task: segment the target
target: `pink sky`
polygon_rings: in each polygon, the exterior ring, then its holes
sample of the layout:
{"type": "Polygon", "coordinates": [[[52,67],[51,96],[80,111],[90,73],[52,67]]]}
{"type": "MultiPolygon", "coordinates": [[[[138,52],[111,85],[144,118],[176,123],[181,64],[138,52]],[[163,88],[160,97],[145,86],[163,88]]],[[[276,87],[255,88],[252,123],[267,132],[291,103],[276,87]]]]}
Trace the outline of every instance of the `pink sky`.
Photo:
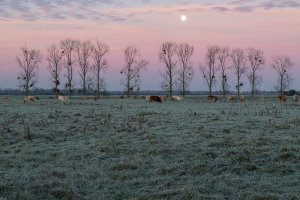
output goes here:
{"type": "MultiPolygon", "coordinates": [[[[141,51],[142,57],[149,61],[148,69],[143,73],[142,90],[158,90],[161,79],[158,71],[163,69],[163,65],[158,62],[158,51],[160,44],[164,41],[187,42],[193,44],[196,50],[192,59],[195,68],[195,76],[191,86],[191,90],[205,90],[206,86],[199,72],[198,65],[203,59],[206,47],[213,44],[228,46],[232,48],[245,48],[250,47],[263,49],[267,58],[267,63],[262,73],[264,79],[261,89],[272,90],[277,75],[270,68],[272,56],[283,54],[291,57],[295,65],[291,71],[294,79],[292,87],[300,91],[300,7],[294,6],[281,6],[280,1],[276,1],[278,6],[268,7],[264,4],[246,5],[242,1],[236,2],[205,4],[193,3],[193,1],[184,4],[179,2],[168,5],[162,5],[153,3],[133,5],[107,5],[107,9],[99,11],[101,18],[95,18],[96,10],[90,8],[80,16],[53,17],[54,13],[31,4],[22,6],[27,7],[35,8],[25,16],[23,12],[9,4],[5,5],[6,13],[0,12],[0,88],[16,88],[18,83],[16,78],[17,68],[15,58],[20,52],[19,48],[25,44],[30,48],[40,49],[45,59],[46,55],[46,48],[53,43],[58,44],[60,40],[70,38],[83,40],[88,39],[93,40],[97,38],[110,45],[111,51],[107,57],[110,67],[106,74],[105,79],[107,90],[121,90],[120,81],[121,77],[119,71],[123,64],[123,57],[122,52],[126,45],[136,45],[141,51]],[[181,22],[179,18],[183,14],[187,15],[187,22],[181,22]]],[[[38,87],[51,88],[45,60],[40,66],[38,87]]],[[[69,11],[77,14],[78,5],[69,11]]],[[[244,82],[247,83],[244,89],[249,90],[249,85],[244,75],[244,82]]],[[[231,82],[235,81],[235,77],[231,76],[231,82]]],[[[219,85],[214,89],[219,90],[219,85]]]]}

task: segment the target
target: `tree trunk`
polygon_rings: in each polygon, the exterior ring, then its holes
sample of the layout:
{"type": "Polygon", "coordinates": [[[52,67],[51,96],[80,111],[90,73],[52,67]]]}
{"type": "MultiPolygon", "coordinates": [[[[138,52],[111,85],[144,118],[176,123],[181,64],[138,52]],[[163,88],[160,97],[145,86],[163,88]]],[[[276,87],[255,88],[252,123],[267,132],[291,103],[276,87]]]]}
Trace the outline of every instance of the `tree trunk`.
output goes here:
{"type": "Polygon", "coordinates": [[[253,71],[252,76],[252,89],[251,96],[254,97],[255,83],[255,74],[253,71]]]}
{"type": "Polygon", "coordinates": [[[68,87],[69,91],[69,97],[71,100],[71,83],[69,81],[69,89],[68,87]]]}
{"type": "Polygon", "coordinates": [[[29,93],[28,84],[26,84],[26,91],[25,89],[26,93],[26,96],[29,96],[29,93]]]}
{"type": "Polygon", "coordinates": [[[170,88],[169,94],[171,98],[172,96],[172,82],[170,78],[170,84],[169,82],[170,88]]]}
{"type": "Polygon", "coordinates": [[[97,98],[100,98],[100,82],[99,73],[98,71],[97,85],[97,98]]]}
{"type": "Polygon", "coordinates": [[[185,74],[184,72],[183,72],[182,76],[183,74],[182,79],[183,77],[182,82],[182,87],[183,85],[182,92],[182,96],[185,97],[185,74]]]}
{"type": "Polygon", "coordinates": [[[86,85],[85,76],[84,74],[83,83],[83,96],[86,96],[86,85]]]}
{"type": "Polygon", "coordinates": [[[129,99],[130,93],[130,78],[128,75],[127,82],[127,96],[129,99]]]}
{"type": "Polygon", "coordinates": [[[280,94],[282,97],[283,93],[283,76],[281,76],[280,81],[280,94]]]}
{"type": "Polygon", "coordinates": [[[58,97],[57,86],[57,82],[56,80],[55,88],[56,100],[58,97]]]}
{"type": "Polygon", "coordinates": [[[172,87],[172,74],[170,71],[170,80],[169,84],[170,88],[169,93],[170,97],[172,97],[172,92],[173,94],[172,87]]]}
{"type": "Polygon", "coordinates": [[[237,72],[238,76],[238,100],[240,96],[240,69],[238,69],[238,74],[237,72]]]}
{"type": "Polygon", "coordinates": [[[210,77],[209,91],[209,96],[212,96],[212,78],[210,77]]]}
{"type": "MultiPolygon", "coordinates": [[[[222,86],[223,94],[223,98],[225,98],[225,84],[226,84],[224,79],[223,77],[222,86]]],[[[224,78],[224,75],[223,76],[224,78]]]]}

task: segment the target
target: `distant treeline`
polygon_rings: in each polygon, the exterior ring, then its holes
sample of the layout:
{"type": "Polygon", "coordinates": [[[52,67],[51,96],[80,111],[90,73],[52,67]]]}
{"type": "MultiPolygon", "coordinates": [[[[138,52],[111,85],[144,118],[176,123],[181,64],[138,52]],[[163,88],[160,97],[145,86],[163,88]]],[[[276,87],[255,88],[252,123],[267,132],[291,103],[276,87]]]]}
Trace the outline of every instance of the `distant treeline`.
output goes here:
{"type": "MultiPolygon", "coordinates": [[[[16,89],[0,89],[0,95],[26,95],[24,90],[16,89]]],[[[146,90],[144,91],[138,91],[134,92],[134,95],[168,95],[168,91],[158,91],[146,90]]],[[[36,88],[31,91],[31,95],[55,95],[52,89],[50,89],[36,88]]],[[[111,95],[126,95],[127,91],[102,91],[102,95],[106,96],[111,95]]],[[[208,95],[210,91],[186,91],[187,96],[188,95],[208,95]]],[[[257,91],[257,95],[276,95],[279,93],[276,91],[257,91]]],[[[293,90],[285,91],[284,94],[290,96],[291,96],[295,94],[300,94],[300,91],[296,91],[292,89],[293,90]]],[[[73,92],[74,95],[82,95],[82,90],[76,88],[73,92]]],[[[91,90],[87,90],[86,95],[92,96],[96,95],[95,91],[91,90]]],[[[216,91],[212,93],[214,94],[212,95],[222,95],[222,91],[216,91]]],[[[251,95],[251,91],[244,91],[246,92],[241,92],[241,94],[246,95],[251,95]]],[[[238,93],[234,91],[233,91],[228,91],[227,94],[230,95],[234,95],[238,93]]],[[[68,94],[68,90],[60,90],[61,94],[68,94]]],[[[179,91],[174,91],[175,96],[176,95],[180,95],[183,94],[179,91]]]]}

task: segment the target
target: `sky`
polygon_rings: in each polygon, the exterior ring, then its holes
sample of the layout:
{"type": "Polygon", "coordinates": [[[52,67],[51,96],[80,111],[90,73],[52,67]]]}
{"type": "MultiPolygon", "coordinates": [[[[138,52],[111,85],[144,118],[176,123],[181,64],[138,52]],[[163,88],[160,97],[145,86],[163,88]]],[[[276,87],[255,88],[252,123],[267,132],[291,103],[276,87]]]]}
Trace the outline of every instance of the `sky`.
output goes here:
{"type": "MultiPolygon", "coordinates": [[[[272,90],[276,80],[276,74],[271,68],[272,56],[287,55],[292,59],[294,65],[291,71],[293,81],[291,87],[300,90],[300,0],[193,0],[72,0],[0,0],[0,88],[18,88],[17,78],[18,68],[15,57],[21,53],[20,48],[26,44],[28,48],[40,50],[44,59],[39,68],[39,81],[36,87],[43,88],[52,88],[46,60],[47,54],[46,48],[53,44],[58,44],[62,40],[69,38],[81,40],[92,40],[99,39],[110,46],[110,51],[107,57],[109,68],[105,75],[106,90],[122,90],[120,69],[124,64],[123,51],[127,45],[134,45],[140,49],[141,56],[149,62],[147,70],[142,73],[142,83],[141,90],[160,90],[161,78],[159,72],[163,70],[163,64],[159,63],[158,53],[161,43],[165,41],[173,41],[177,43],[187,42],[193,45],[195,49],[194,54],[191,60],[195,69],[195,75],[190,87],[192,91],[207,90],[206,84],[200,74],[199,63],[203,60],[207,46],[212,45],[227,46],[231,48],[241,48],[245,49],[249,47],[258,48],[265,52],[266,64],[260,73],[263,77],[261,90],[272,90]],[[179,19],[182,15],[186,15],[188,19],[184,22],[179,19]]],[[[234,90],[235,77],[231,69],[229,78],[230,90],[234,90]]],[[[251,90],[245,74],[243,78],[245,84],[243,90],[251,90]]],[[[221,90],[218,82],[214,90],[221,90]]],[[[77,87],[79,87],[79,78],[76,74],[77,87]]]]}

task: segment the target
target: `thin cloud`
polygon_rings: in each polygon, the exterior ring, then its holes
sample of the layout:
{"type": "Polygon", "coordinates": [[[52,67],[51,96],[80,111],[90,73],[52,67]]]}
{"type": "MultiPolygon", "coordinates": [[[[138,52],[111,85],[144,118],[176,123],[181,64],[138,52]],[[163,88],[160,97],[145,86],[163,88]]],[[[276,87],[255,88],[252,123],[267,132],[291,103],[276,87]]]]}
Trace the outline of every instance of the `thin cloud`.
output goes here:
{"type": "Polygon", "coordinates": [[[190,0],[178,0],[171,4],[166,5],[157,0],[140,0],[138,4],[136,4],[129,0],[125,2],[120,0],[75,0],[71,1],[67,0],[32,0],[22,1],[0,0],[0,16],[1,20],[14,19],[19,19],[27,21],[50,20],[64,20],[68,19],[72,20],[84,20],[95,21],[105,23],[113,22],[138,21],[143,21],[145,16],[160,13],[184,12],[188,13],[211,12],[228,12],[232,11],[244,13],[252,12],[260,8],[267,10],[275,8],[300,8],[300,2],[293,0],[265,0],[261,2],[249,0],[233,0],[226,4],[206,3],[200,4],[190,0]]]}
{"type": "Polygon", "coordinates": [[[213,10],[223,12],[228,11],[230,10],[226,7],[212,7],[211,9],[213,10]]]}
{"type": "Polygon", "coordinates": [[[245,13],[250,12],[251,12],[255,10],[255,7],[249,6],[237,6],[239,7],[235,7],[234,10],[236,11],[243,12],[247,12],[245,13]]]}

